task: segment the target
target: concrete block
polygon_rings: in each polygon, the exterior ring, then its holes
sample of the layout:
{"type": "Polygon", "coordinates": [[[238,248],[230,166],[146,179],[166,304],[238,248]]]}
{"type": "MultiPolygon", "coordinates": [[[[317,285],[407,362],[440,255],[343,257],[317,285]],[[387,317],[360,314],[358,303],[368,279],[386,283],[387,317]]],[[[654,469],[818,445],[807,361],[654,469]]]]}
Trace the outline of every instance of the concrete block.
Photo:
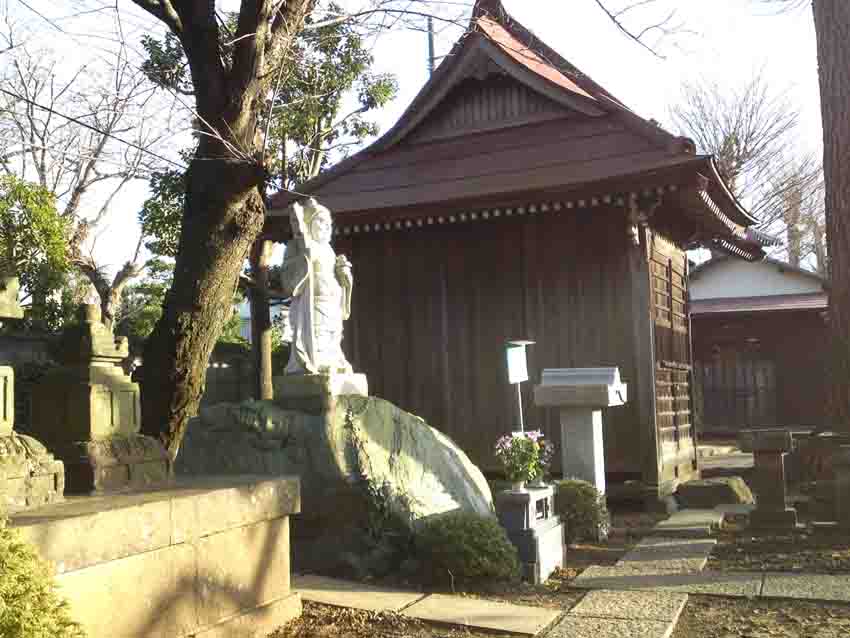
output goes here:
{"type": "Polygon", "coordinates": [[[679,503],[683,508],[704,509],[714,508],[719,505],[726,504],[754,504],[755,500],[750,489],[741,477],[735,476],[733,477],[721,477],[689,481],[679,486],[676,496],[679,503]]]}
{"type": "Polygon", "coordinates": [[[172,542],[183,542],[249,523],[267,520],[300,512],[300,492],[298,479],[293,477],[270,478],[266,477],[234,477],[223,482],[221,478],[180,479],[183,489],[172,497],[172,542]]]}
{"type": "Polygon", "coordinates": [[[90,566],[164,548],[171,544],[171,507],[168,500],[145,502],[115,509],[98,510],[95,505],[104,503],[102,499],[75,497],[60,505],[20,514],[13,519],[13,523],[24,536],[37,547],[40,555],[54,565],[57,573],[79,570],[90,566]]]}
{"type": "Polygon", "coordinates": [[[249,609],[263,605],[287,595],[290,591],[289,539],[288,518],[281,518],[225,531],[207,536],[196,541],[197,557],[198,617],[200,626],[213,624],[243,609],[249,609]]]}

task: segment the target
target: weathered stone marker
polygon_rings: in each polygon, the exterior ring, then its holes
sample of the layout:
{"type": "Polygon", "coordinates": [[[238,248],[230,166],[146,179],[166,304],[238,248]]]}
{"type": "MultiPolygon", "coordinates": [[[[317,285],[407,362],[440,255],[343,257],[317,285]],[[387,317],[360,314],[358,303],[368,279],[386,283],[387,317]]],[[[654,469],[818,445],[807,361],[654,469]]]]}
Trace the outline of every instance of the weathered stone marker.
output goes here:
{"type": "Polygon", "coordinates": [[[751,513],[750,525],[757,528],[775,528],[784,529],[796,527],[797,522],[796,509],[787,506],[786,459],[792,448],[792,437],[789,431],[782,429],[746,430],[746,436],[750,439],[755,461],[755,484],[757,495],[757,508],[751,513]]]}
{"type": "Polygon", "coordinates": [[[832,458],[832,462],[835,473],[836,509],[839,526],[843,529],[850,531],[850,445],[842,445],[832,458]]]}
{"type": "Polygon", "coordinates": [[[541,385],[536,387],[534,393],[536,405],[558,407],[560,411],[562,468],[563,475],[587,481],[594,485],[600,493],[604,494],[606,489],[601,408],[622,405],[627,401],[627,384],[621,382],[618,368],[575,368],[571,369],[547,369],[543,371],[541,385]]]}
{"type": "Polygon", "coordinates": [[[563,566],[565,545],[564,540],[564,527],[559,518],[554,512],[554,487],[547,486],[542,488],[529,488],[522,492],[502,491],[495,496],[495,504],[500,524],[504,527],[511,542],[517,547],[522,568],[522,576],[534,584],[544,583],[556,568],[563,566]]]}
{"type": "MultiPolygon", "coordinates": [[[[32,437],[16,434],[14,430],[14,369],[9,366],[0,366],[0,513],[12,512],[59,501],[64,497],[64,468],[62,462],[55,459],[42,444],[32,437]]],[[[1,276],[0,281],[0,320],[21,318],[24,314],[17,301],[18,283],[16,278],[1,276]]]]}
{"type": "Polygon", "coordinates": [[[170,462],[163,446],[154,439],[140,434],[140,392],[138,384],[132,382],[119,365],[129,355],[126,337],[117,338],[100,322],[100,308],[94,305],[82,305],[79,311],[79,323],[65,330],[61,339],[58,358],[62,366],[47,373],[33,389],[32,430],[65,462],[68,491],[77,493],[98,492],[165,483],[170,477],[170,462]]]}

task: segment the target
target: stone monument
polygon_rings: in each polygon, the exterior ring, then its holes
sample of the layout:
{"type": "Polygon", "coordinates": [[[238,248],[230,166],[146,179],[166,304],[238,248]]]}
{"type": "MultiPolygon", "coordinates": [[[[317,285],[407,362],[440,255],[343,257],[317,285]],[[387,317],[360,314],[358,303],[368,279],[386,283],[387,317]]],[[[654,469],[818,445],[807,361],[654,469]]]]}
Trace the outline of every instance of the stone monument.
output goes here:
{"type": "Polygon", "coordinates": [[[288,246],[282,267],[281,282],[284,292],[292,297],[288,317],[292,332],[292,344],[290,358],[283,377],[275,379],[275,399],[282,402],[317,401],[325,407],[331,397],[342,394],[369,396],[366,375],[354,373],[342,350],[343,323],[350,315],[353,281],[350,262],[344,255],[336,255],[330,243],[332,235],[332,220],[330,211],[311,197],[304,204],[294,203],[289,212],[293,236],[288,246]]]}
{"type": "Polygon", "coordinates": [[[121,367],[122,361],[129,355],[126,337],[116,337],[100,321],[100,308],[95,305],[81,305],[78,317],[79,323],[66,329],[60,339],[58,359],[62,366],[47,373],[33,390],[32,429],[65,464],[68,492],[81,493],[112,491],[128,487],[138,487],[164,483],[171,477],[171,465],[165,449],[157,440],[140,434],[140,392],[138,384],[132,382],[121,367]]]}
{"type": "Polygon", "coordinates": [[[780,529],[794,529],[797,524],[797,511],[788,505],[786,466],[786,460],[793,447],[792,433],[784,429],[762,429],[758,430],[744,431],[750,437],[754,458],[754,476],[757,495],[756,508],[750,515],[750,525],[755,528],[780,529]]]}
{"type": "Polygon", "coordinates": [[[554,502],[555,490],[553,486],[546,486],[539,488],[529,488],[522,491],[502,491],[495,495],[495,506],[500,524],[504,527],[511,542],[517,547],[523,578],[535,584],[543,584],[555,570],[564,565],[565,539],[565,528],[559,517],[555,512],[554,502]]]}
{"type": "Polygon", "coordinates": [[[562,467],[563,477],[573,477],[592,483],[602,495],[606,490],[603,441],[602,408],[623,405],[627,400],[627,385],[621,382],[618,368],[576,368],[572,369],[547,369],[543,371],[541,384],[534,391],[535,403],[540,406],[551,406],[560,408],[562,467]]]}
{"type": "MultiPolygon", "coordinates": [[[[14,369],[9,366],[0,366],[0,513],[16,511],[60,501],[64,492],[64,468],[62,462],[55,459],[40,442],[29,436],[17,434],[14,430],[14,369]]],[[[18,303],[18,280],[4,275],[0,280],[0,320],[21,318],[24,314],[18,303]]]]}

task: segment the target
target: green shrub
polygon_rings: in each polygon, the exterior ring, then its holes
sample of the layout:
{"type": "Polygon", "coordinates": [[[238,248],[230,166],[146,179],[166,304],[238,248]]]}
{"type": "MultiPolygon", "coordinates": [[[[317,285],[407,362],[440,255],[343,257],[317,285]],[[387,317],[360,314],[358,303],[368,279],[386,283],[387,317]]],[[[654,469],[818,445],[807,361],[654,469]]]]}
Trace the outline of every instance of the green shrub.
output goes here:
{"type": "Polygon", "coordinates": [[[4,638],[80,638],[84,635],[79,626],[70,619],[66,605],[54,592],[52,579],[48,566],[36,553],[33,547],[24,541],[16,531],[7,527],[5,521],[0,518],[0,635],[4,638]]]}
{"type": "Polygon", "coordinates": [[[423,522],[416,534],[415,541],[416,553],[422,567],[422,573],[430,582],[451,583],[473,583],[485,581],[503,581],[515,579],[519,573],[519,563],[516,549],[507,537],[505,531],[495,519],[464,512],[455,512],[423,522]]]}
{"type": "Polygon", "coordinates": [[[555,501],[555,508],[566,528],[565,536],[568,543],[589,539],[597,539],[600,535],[600,531],[607,532],[609,518],[604,497],[591,483],[577,479],[567,479],[556,483],[557,490],[555,501]]]}

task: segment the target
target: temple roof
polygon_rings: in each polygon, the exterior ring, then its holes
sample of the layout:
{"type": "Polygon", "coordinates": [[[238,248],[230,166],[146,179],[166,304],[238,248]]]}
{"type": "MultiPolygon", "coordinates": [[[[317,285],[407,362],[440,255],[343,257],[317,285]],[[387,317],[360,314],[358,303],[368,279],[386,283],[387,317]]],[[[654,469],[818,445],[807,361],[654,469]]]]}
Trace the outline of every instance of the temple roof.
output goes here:
{"type": "Polygon", "coordinates": [[[480,207],[485,203],[542,193],[560,197],[582,191],[602,197],[643,190],[683,187],[692,195],[687,201],[693,221],[706,229],[706,240],[727,251],[749,259],[761,258],[763,240],[749,228],[757,223],[725,185],[711,156],[696,156],[693,141],[664,131],[656,122],[642,118],[556,52],[508,14],[499,0],[478,0],[469,27],[394,126],[373,144],[300,187],[298,193],[284,192],[271,196],[267,236],[285,235],[289,226],[280,219],[288,205],[306,194],[320,198],[334,213],[337,221],[397,223],[400,214],[406,223],[439,207],[480,207]],[[539,152],[529,145],[539,139],[539,152]]]}

